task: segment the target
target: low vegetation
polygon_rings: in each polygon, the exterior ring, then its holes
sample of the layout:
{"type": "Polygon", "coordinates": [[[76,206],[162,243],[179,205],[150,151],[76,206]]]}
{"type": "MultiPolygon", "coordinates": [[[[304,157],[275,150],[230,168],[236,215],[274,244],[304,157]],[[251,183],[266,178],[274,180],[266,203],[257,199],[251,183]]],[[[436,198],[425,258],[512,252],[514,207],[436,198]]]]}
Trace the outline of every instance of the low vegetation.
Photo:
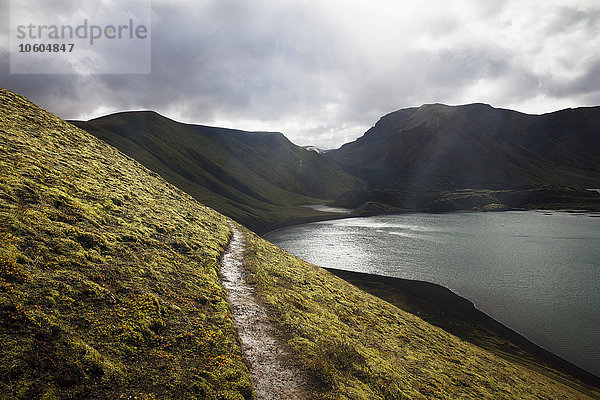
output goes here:
{"type": "Polygon", "coordinates": [[[247,367],[242,359],[238,337],[218,274],[220,257],[229,240],[230,233],[225,217],[204,206],[109,146],[35,106],[19,96],[2,89],[0,93],[0,338],[0,399],[247,399],[252,397],[252,386],[247,367]]]}
{"type": "Polygon", "coordinates": [[[596,390],[589,387],[600,387],[600,378],[595,376],[536,345],[514,331],[508,328],[477,309],[473,303],[442,286],[422,281],[388,277],[336,269],[327,269],[333,274],[351,283],[361,289],[421,318],[425,321],[512,362],[518,363],[536,371],[576,387],[580,390],[591,394],[596,390]]]}
{"type": "Polygon", "coordinates": [[[425,322],[421,319],[362,291],[322,269],[307,263],[248,232],[249,244],[247,263],[253,281],[256,285],[262,300],[270,309],[272,317],[282,332],[281,338],[300,358],[303,364],[313,375],[322,399],[539,399],[574,399],[597,398],[600,394],[596,391],[588,392],[590,396],[527,368],[507,361],[425,322]]]}

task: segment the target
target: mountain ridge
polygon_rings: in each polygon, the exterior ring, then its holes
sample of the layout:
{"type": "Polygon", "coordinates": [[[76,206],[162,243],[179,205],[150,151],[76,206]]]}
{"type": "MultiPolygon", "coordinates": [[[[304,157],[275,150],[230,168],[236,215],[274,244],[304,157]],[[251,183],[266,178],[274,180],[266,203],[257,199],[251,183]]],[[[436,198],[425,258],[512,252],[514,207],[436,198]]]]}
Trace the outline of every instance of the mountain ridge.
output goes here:
{"type": "Polygon", "coordinates": [[[340,196],[344,191],[363,186],[359,178],[352,176],[318,154],[295,145],[279,132],[252,132],[176,122],[153,111],[133,111],[113,114],[88,121],[70,121],[75,125],[113,145],[125,153],[135,158],[199,200],[262,233],[284,223],[294,223],[328,217],[327,215],[304,208],[299,205],[324,203],[340,196]]]}
{"type": "Polygon", "coordinates": [[[374,187],[420,187],[427,186],[431,189],[460,189],[477,187],[496,188],[516,188],[531,185],[553,184],[558,185],[578,184],[587,187],[600,183],[600,147],[595,139],[600,128],[600,107],[586,107],[562,110],[540,115],[530,115],[511,110],[500,109],[481,103],[453,106],[436,103],[395,111],[384,116],[361,137],[324,155],[346,170],[368,181],[374,187]]]}
{"type": "Polygon", "coordinates": [[[507,109],[497,109],[485,103],[449,106],[439,102],[395,111],[382,117],[361,137],[334,150],[317,151],[311,146],[295,146],[281,132],[255,132],[177,122],[152,111],[129,111],[72,123],[108,142],[138,160],[193,196],[262,233],[287,225],[340,217],[344,215],[318,212],[301,206],[308,204],[326,204],[355,209],[353,216],[398,211],[494,210],[544,208],[600,210],[600,200],[577,186],[600,187],[600,146],[593,139],[600,126],[600,106],[561,110],[547,114],[531,115],[507,109]]]}

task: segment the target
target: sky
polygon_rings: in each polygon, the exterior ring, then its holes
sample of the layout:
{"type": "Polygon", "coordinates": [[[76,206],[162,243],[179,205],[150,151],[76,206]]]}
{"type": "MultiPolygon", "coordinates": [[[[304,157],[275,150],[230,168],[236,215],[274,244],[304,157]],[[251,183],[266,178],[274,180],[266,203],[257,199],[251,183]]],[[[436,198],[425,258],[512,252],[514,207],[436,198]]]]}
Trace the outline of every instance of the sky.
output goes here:
{"type": "MultiPolygon", "coordinates": [[[[524,112],[538,114],[566,108],[600,104],[600,1],[525,0],[513,1],[478,0],[418,1],[382,0],[153,0],[151,8],[151,74],[10,74],[9,1],[0,0],[0,85],[23,95],[39,105],[65,119],[88,119],[119,111],[151,109],[178,121],[239,129],[283,132],[293,143],[333,149],[360,136],[382,116],[395,110],[429,103],[460,104],[480,102],[524,112]]],[[[39,0],[38,11],[57,17],[78,2],[73,0],[39,0]]],[[[119,52],[112,61],[118,66],[126,64],[127,56],[119,52]]],[[[97,0],[108,4],[112,0],[97,0]]]]}

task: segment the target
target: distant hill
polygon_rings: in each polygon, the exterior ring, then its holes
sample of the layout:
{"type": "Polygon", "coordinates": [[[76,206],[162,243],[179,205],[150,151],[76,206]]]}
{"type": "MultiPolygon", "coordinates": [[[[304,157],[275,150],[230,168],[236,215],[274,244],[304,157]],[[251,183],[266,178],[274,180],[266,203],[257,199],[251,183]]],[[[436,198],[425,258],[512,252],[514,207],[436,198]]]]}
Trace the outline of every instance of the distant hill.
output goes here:
{"type": "Polygon", "coordinates": [[[480,104],[449,106],[441,104],[430,104],[415,108],[403,109],[384,116],[360,138],[337,149],[326,153],[326,157],[340,165],[343,169],[368,181],[371,187],[416,190],[447,190],[471,188],[500,189],[518,189],[544,185],[563,186],[600,187],[600,107],[569,109],[542,115],[530,115],[480,104]]]}
{"type": "Polygon", "coordinates": [[[117,113],[88,121],[70,121],[75,125],[116,147],[156,172],[200,201],[260,232],[288,223],[324,217],[323,213],[298,206],[306,203],[319,204],[338,197],[347,190],[361,188],[362,182],[315,152],[295,145],[280,133],[266,132],[252,132],[179,123],[151,111],[117,113]]]}

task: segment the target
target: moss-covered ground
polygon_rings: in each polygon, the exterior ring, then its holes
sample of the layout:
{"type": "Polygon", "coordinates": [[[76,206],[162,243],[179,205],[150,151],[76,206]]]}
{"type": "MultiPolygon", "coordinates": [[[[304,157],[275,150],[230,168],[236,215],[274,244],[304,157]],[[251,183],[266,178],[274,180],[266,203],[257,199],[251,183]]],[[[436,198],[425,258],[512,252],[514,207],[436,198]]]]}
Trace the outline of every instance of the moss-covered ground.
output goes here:
{"type": "Polygon", "coordinates": [[[248,232],[249,244],[247,265],[261,298],[271,311],[274,322],[280,327],[282,340],[293,349],[317,382],[321,398],[348,399],[574,399],[598,398],[599,393],[595,391],[585,393],[520,365],[512,363],[427,323],[421,319],[361,290],[320,268],[305,262],[248,232]]]}
{"type": "Polygon", "coordinates": [[[359,288],[419,317],[428,322],[445,330],[462,339],[472,343],[510,361],[518,363],[536,371],[573,386],[587,393],[593,393],[600,384],[600,379],[540,347],[480,311],[468,300],[459,296],[446,288],[432,283],[341,270],[327,269],[334,274],[351,283],[359,288]]]}
{"type": "Polygon", "coordinates": [[[132,160],[95,138],[35,106],[22,97],[1,88],[0,100],[0,399],[240,399],[252,397],[252,388],[248,370],[242,359],[236,331],[218,274],[219,259],[229,240],[230,232],[225,217],[202,205],[132,160]]]}

